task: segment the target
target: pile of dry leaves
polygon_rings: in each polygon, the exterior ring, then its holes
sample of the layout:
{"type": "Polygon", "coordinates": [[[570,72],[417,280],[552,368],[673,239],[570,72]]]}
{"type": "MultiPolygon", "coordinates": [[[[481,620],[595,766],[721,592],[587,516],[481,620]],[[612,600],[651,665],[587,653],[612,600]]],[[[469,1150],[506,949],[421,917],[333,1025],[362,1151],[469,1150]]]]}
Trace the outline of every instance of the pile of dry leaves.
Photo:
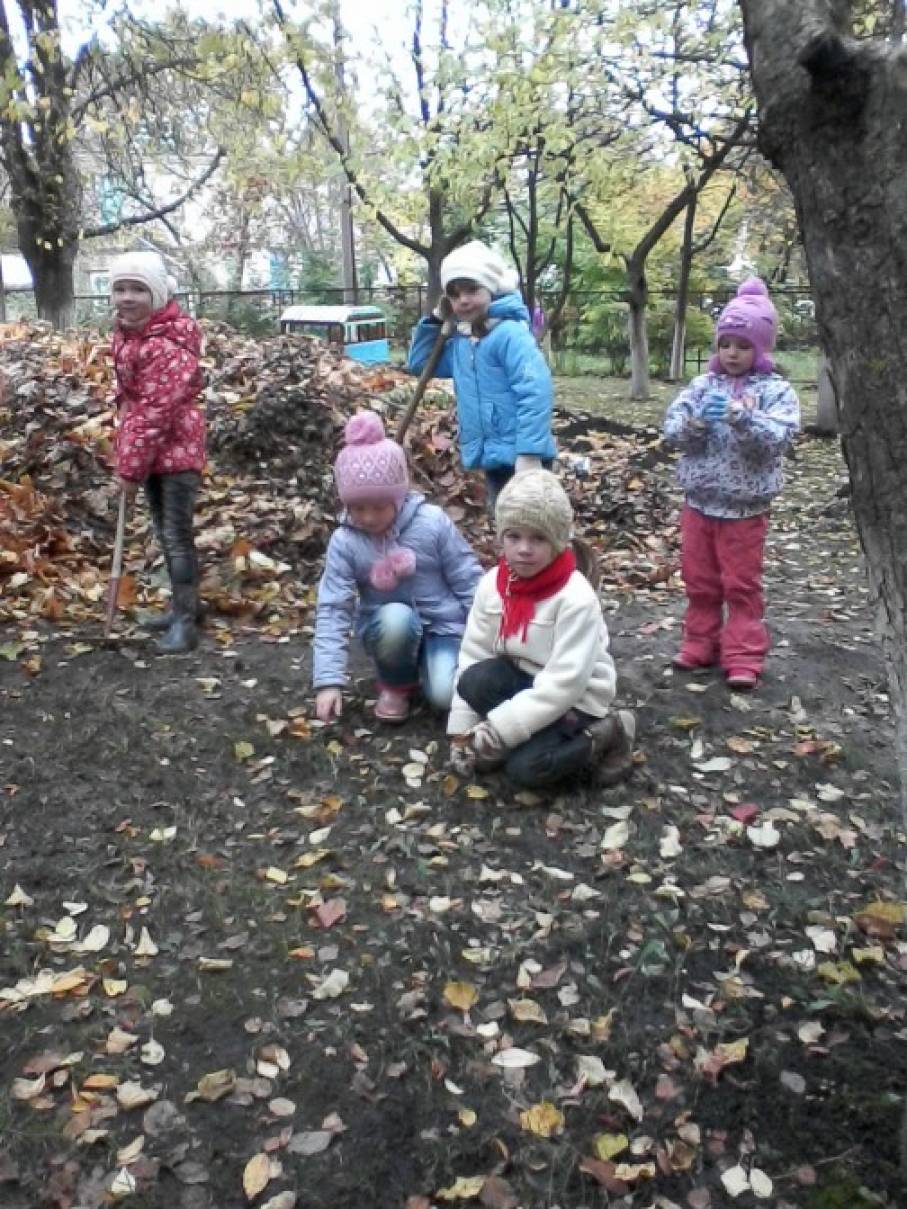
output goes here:
{"type": "MultiPolygon", "coordinates": [[[[330,471],[345,420],[358,408],[374,407],[384,412],[390,430],[411,395],[413,381],[397,369],[370,369],[351,362],[321,342],[302,337],[249,340],[223,325],[207,325],[205,361],[210,463],[198,519],[198,536],[205,567],[203,592],[216,617],[242,617],[277,633],[298,626],[310,604],[322,553],[336,516],[330,471]]],[[[0,411],[0,618],[31,624],[39,618],[72,626],[100,622],[113,538],[116,496],[111,457],[113,438],[112,373],[106,340],[96,334],[62,335],[42,325],[9,325],[0,337],[0,364],[8,386],[0,411]]],[[[600,550],[607,585],[642,587],[664,583],[670,575],[674,533],[669,523],[671,504],[662,477],[646,472],[653,451],[636,436],[615,435],[574,417],[561,416],[562,469],[578,511],[578,527],[600,550]]],[[[436,390],[422,405],[408,437],[415,485],[447,508],[485,558],[492,555],[480,475],[465,474],[460,466],[451,396],[436,390]]],[[[129,620],[136,605],[154,604],[165,582],[144,507],[137,506],[131,518],[120,604],[129,620]]]]}

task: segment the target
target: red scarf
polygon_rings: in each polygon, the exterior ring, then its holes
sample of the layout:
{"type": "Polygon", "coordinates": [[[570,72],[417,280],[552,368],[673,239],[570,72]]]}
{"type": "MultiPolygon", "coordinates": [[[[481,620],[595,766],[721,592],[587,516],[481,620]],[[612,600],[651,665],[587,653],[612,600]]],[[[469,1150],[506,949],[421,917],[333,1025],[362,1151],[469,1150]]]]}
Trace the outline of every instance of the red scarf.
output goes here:
{"type": "Polygon", "coordinates": [[[576,568],[576,561],[572,549],[567,548],[541,571],[531,578],[522,578],[512,573],[505,559],[500,558],[497,571],[496,586],[503,600],[502,619],[498,636],[504,639],[517,634],[521,641],[526,641],[528,627],[534,616],[536,603],[554,595],[562,589],[576,568]]]}

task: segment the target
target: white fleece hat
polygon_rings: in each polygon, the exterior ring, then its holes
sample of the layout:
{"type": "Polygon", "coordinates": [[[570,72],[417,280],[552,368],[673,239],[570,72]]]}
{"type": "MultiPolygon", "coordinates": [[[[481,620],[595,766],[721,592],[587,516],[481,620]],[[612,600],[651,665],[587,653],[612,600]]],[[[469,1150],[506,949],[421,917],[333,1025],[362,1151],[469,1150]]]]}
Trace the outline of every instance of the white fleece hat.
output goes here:
{"type": "Polygon", "coordinates": [[[498,495],[495,510],[496,529],[499,537],[508,529],[525,527],[542,534],[551,544],[557,554],[563,552],[571,542],[573,522],[573,511],[569,500],[557,476],[548,470],[538,469],[517,474],[507,482],[498,495]]]}
{"type": "Polygon", "coordinates": [[[158,253],[151,251],[138,251],[121,254],[110,264],[109,275],[111,291],[116,282],[125,280],[138,281],[151,292],[154,311],[164,307],[175,291],[177,282],[168,273],[163,260],[158,253]]]}
{"type": "Polygon", "coordinates": [[[489,290],[493,296],[518,290],[519,279],[515,269],[508,267],[497,252],[478,241],[473,240],[455,249],[441,262],[440,273],[442,288],[446,291],[448,284],[455,280],[470,280],[489,290]]]}

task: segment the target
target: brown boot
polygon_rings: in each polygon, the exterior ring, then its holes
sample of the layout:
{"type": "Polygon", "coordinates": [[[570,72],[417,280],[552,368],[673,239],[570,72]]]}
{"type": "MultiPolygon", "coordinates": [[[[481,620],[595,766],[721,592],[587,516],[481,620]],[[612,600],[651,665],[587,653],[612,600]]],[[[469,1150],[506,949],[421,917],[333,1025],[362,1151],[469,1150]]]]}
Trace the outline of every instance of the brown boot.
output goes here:
{"type": "Polygon", "coordinates": [[[602,787],[613,786],[629,778],[633,769],[633,747],[636,730],[635,716],[629,710],[621,710],[591,724],[585,730],[591,741],[590,764],[596,784],[602,787]]]}

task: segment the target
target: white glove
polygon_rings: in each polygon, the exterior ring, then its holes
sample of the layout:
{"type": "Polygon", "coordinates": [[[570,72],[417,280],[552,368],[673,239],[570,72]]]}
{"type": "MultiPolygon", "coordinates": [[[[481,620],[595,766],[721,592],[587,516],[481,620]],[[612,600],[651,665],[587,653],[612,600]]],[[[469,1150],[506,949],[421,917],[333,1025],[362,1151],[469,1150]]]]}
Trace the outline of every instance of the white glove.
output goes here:
{"type": "Polygon", "coordinates": [[[541,459],[534,455],[517,454],[515,462],[515,473],[518,474],[528,471],[542,469],[542,464],[541,459]]]}

